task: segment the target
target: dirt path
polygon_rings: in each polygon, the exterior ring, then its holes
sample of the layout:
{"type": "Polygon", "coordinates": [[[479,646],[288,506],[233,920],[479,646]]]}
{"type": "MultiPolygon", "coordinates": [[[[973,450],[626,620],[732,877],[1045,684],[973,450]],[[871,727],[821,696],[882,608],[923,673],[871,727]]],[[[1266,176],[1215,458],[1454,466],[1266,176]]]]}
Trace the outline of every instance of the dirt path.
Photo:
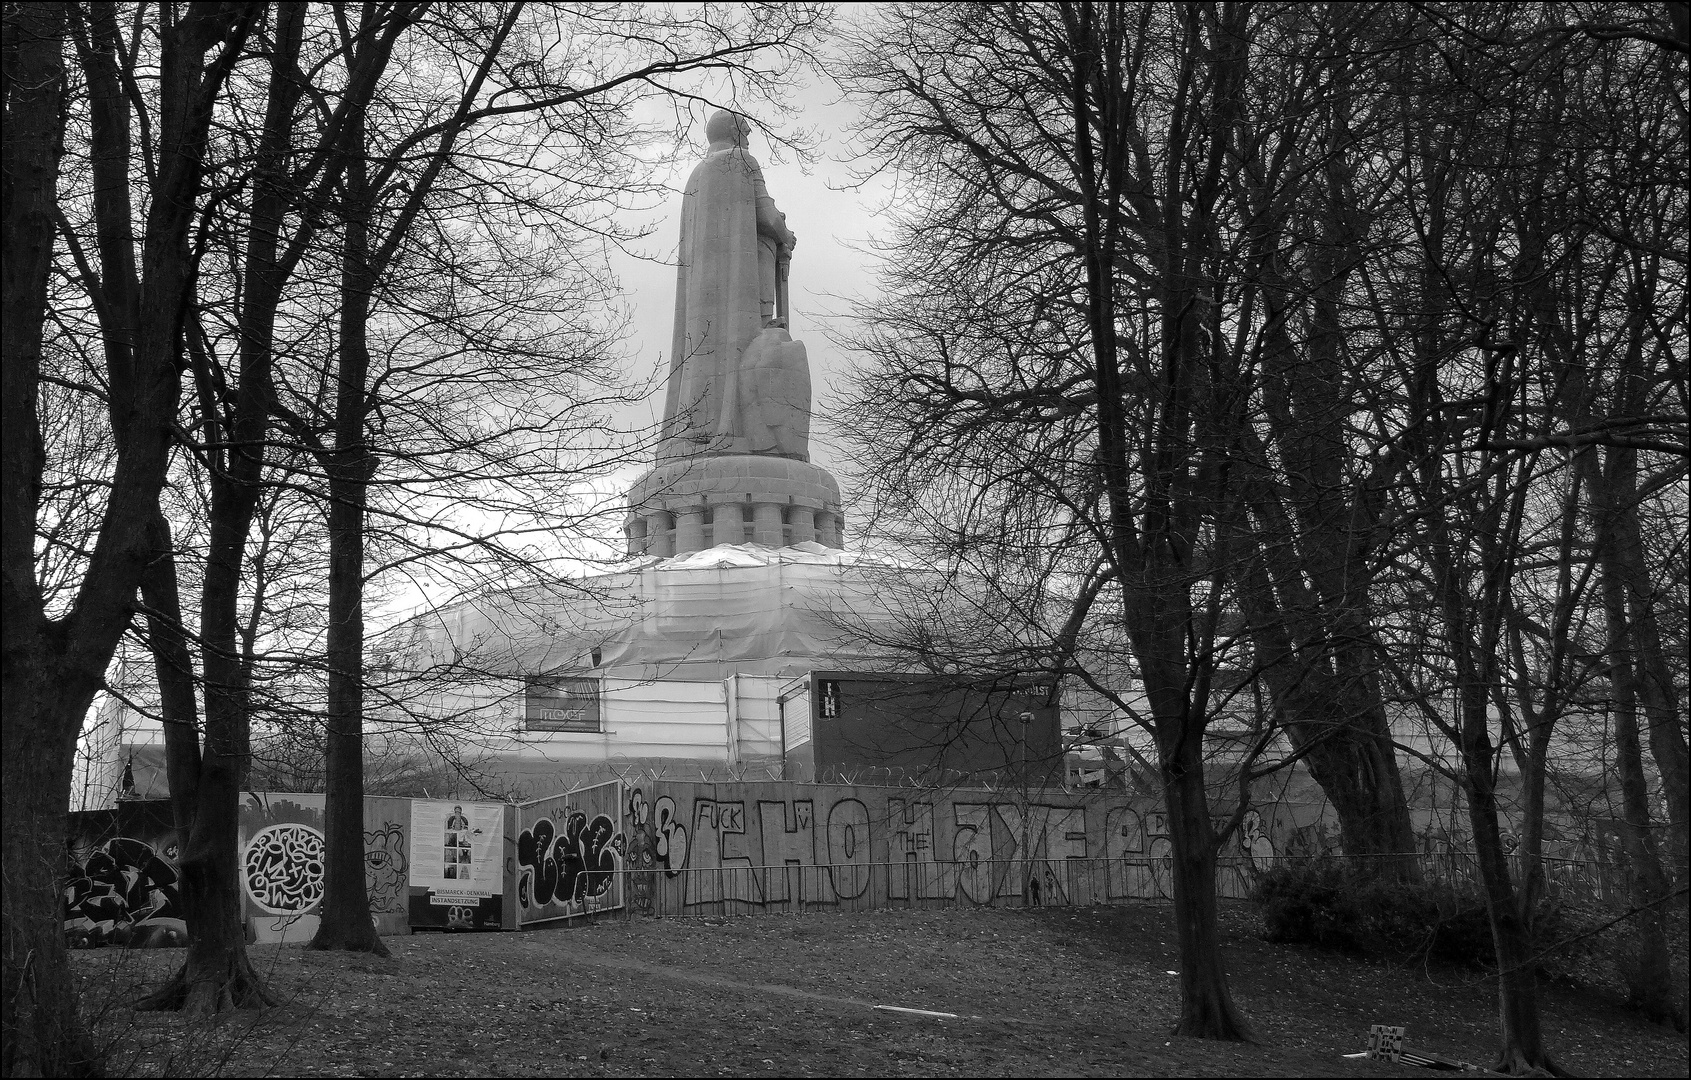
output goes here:
{"type": "MultiPolygon", "coordinates": [[[[1257,1045],[1221,1045],[1168,1036],[1174,1020],[1171,929],[1166,908],[879,912],[734,919],[603,922],[521,934],[425,935],[394,939],[387,961],[266,946],[253,951],[288,1004],[206,1028],[128,1010],[120,1003],[161,978],[181,953],[101,951],[77,956],[89,1005],[112,1047],[114,1072],[148,1075],[733,1075],[1229,1075],[1426,1076],[1424,1071],[1342,1058],[1361,1048],[1372,1021],[1406,1024],[1410,1047],[1483,1062],[1491,1056],[1494,1005],[1487,982],[1472,972],[1435,978],[1266,944],[1252,936],[1248,912],[1230,912],[1229,962],[1237,997],[1261,1039],[1257,1045]],[[876,1004],[957,1013],[948,1020],[886,1011],[876,1004]]],[[[1551,991],[1546,1018],[1553,1047],[1566,1067],[1586,1075],[1686,1075],[1686,1039],[1643,1024],[1609,1003],[1551,991]]]]}

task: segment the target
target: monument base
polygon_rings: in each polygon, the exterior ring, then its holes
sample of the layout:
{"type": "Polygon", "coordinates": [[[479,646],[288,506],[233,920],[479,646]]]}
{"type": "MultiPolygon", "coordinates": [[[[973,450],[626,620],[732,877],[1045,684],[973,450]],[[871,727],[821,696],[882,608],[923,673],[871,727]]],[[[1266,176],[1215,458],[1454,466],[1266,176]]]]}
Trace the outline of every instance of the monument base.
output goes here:
{"type": "Polygon", "coordinates": [[[763,455],[713,455],[663,461],[634,484],[629,495],[630,512],[625,524],[628,555],[670,556],[690,553],[718,545],[753,543],[779,548],[812,541],[837,550],[844,547],[839,485],[827,471],[806,461],[763,455]]]}

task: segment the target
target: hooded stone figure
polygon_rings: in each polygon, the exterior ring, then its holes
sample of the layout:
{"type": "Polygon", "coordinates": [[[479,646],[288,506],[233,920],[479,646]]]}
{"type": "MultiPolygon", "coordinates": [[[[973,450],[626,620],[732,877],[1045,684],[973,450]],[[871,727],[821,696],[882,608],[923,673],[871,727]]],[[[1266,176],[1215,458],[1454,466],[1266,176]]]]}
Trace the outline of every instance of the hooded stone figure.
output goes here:
{"type": "MultiPolygon", "coordinates": [[[[747,351],[771,323],[785,320],[786,268],[795,239],[766,189],[760,168],[747,149],[748,121],[736,114],[718,110],[707,123],[709,150],[688,178],[683,200],[678,265],[675,323],[660,461],[702,453],[770,453],[807,458],[807,448],[794,446],[791,434],[773,437],[762,414],[762,393],[756,371],[744,369],[747,351]]],[[[784,343],[773,369],[782,370],[781,403],[771,405],[771,414],[782,412],[795,387],[791,369],[795,360],[805,365],[803,410],[808,427],[808,369],[800,345],[781,332],[784,343]]],[[[776,425],[792,431],[790,419],[776,425]]]]}
{"type": "Polygon", "coordinates": [[[811,382],[805,345],[792,340],[783,319],[771,319],[768,326],[745,349],[735,377],[739,411],[737,421],[748,452],[808,460],[808,435],[810,412],[811,382]]]}

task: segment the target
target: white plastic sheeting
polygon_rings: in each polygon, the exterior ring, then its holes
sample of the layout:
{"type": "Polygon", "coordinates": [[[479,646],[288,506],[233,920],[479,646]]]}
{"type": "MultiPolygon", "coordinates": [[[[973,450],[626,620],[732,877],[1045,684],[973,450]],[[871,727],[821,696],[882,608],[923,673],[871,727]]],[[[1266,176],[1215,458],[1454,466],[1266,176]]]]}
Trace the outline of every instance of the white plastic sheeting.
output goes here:
{"type": "Polygon", "coordinates": [[[885,643],[896,620],[888,598],[916,572],[886,560],[811,544],[780,548],[748,545],[723,545],[666,559],[648,559],[611,573],[582,578],[542,592],[487,596],[418,618],[383,644],[396,668],[418,670],[448,665],[488,674],[592,673],[639,681],[699,681],[724,679],[736,674],[794,676],[822,667],[885,671],[900,665],[885,643]]]}

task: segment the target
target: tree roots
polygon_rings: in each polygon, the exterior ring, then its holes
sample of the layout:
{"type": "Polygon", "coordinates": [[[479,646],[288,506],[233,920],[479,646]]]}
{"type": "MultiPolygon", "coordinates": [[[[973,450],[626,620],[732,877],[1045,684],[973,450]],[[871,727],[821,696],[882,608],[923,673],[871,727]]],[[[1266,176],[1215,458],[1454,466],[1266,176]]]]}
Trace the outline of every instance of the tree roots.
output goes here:
{"type": "Polygon", "coordinates": [[[222,965],[188,962],[161,988],[137,1002],[137,1011],[178,1011],[191,1018],[207,1018],[229,1009],[257,1009],[277,1004],[242,951],[222,965]]]}

